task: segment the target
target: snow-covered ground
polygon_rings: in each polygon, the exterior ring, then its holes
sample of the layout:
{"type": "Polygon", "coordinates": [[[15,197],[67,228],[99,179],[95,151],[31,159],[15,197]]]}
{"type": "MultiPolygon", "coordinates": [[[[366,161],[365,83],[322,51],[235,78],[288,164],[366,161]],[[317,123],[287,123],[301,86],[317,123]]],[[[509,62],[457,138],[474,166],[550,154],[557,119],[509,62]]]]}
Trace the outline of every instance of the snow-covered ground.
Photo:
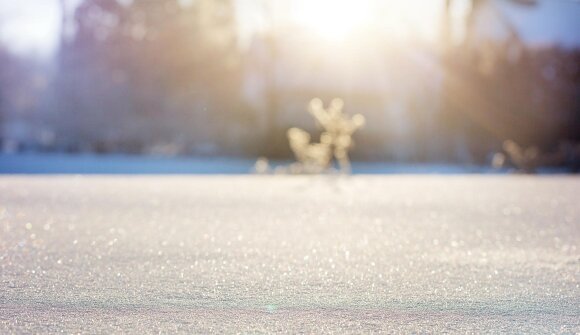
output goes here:
{"type": "MultiPolygon", "coordinates": [[[[32,153],[28,154],[0,154],[0,174],[247,174],[253,172],[256,159],[241,158],[209,157],[192,158],[180,157],[169,157],[114,155],[88,155],[46,154],[32,153]]],[[[447,174],[484,173],[499,172],[488,167],[445,164],[401,164],[377,162],[353,162],[353,173],[360,174],[392,174],[396,173],[415,174],[424,174],[428,173],[447,174]]],[[[292,161],[276,161],[271,163],[272,167],[281,166],[288,166],[292,161]]]]}
{"type": "Polygon", "coordinates": [[[0,154],[0,174],[193,174],[239,174],[248,173],[252,171],[255,160],[230,158],[186,158],[126,155],[99,155],[83,154],[79,155],[61,154],[48,154],[31,153],[27,154],[0,154]]]}
{"type": "Polygon", "coordinates": [[[0,333],[78,332],[97,333],[380,333],[580,333],[580,179],[576,177],[487,175],[437,176],[122,176],[0,176],[0,333]]]}

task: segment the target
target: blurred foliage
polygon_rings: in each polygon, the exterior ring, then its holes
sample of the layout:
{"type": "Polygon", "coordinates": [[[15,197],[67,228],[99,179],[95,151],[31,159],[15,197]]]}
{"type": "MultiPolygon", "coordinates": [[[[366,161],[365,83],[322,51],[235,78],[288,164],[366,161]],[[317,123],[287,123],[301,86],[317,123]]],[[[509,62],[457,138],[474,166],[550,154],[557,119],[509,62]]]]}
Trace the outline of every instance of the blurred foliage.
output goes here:
{"type": "MultiPolygon", "coordinates": [[[[63,113],[70,122],[60,131],[86,143],[98,143],[105,150],[122,142],[132,150],[140,151],[142,147],[164,142],[177,144],[185,151],[196,145],[210,145],[211,134],[228,132],[220,118],[231,119],[239,103],[240,63],[236,45],[233,6],[232,1],[195,1],[185,6],[174,0],[134,1],[124,5],[114,0],[87,0],[75,11],[76,32],[62,47],[56,84],[59,95],[59,104],[55,117],[62,117],[63,113]]],[[[217,143],[226,146],[232,143],[217,143]]]]}
{"type": "MultiPolygon", "coordinates": [[[[533,146],[539,151],[552,151],[567,141],[580,142],[580,56],[580,50],[553,46],[528,48],[510,21],[498,13],[496,25],[503,25],[509,34],[507,39],[495,42],[480,39],[476,30],[478,15],[488,0],[472,0],[472,7],[465,20],[465,36],[461,43],[454,44],[449,36],[451,15],[447,15],[444,30],[444,47],[442,59],[446,75],[443,87],[442,121],[448,134],[451,147],[460,142],[466,144],[467,150],[476,162],[482,163],[488,158],[483,154],[493,148],[500,150],[504,140],[513,140],[526,146],[533,146]],[[456,141],[460,137],[465,141],[456,141]]],[[[536,5],[536,1],[510,1],[527,9],[536,5]]],[[[446,0],[448,12],[454,1],[446,0]]]]}

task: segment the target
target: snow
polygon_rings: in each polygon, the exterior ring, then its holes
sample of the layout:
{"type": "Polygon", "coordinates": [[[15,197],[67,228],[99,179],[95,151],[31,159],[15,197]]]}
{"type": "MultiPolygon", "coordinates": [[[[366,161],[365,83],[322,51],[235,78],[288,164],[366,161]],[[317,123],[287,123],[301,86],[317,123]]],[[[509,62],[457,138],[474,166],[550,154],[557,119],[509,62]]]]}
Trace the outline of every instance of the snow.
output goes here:
{"type": "Polygon", "coordinates": [[[492,175],[431,176],[421,175],[394,176],[119,176],[0,176],[0,333],[178,333],[444,333],[580,333],[580,250],[580,178],[568,176],[516,176],[492,175]]]}
{"type": "MultiPolygon", "coordinates": [[[[28,154],[0,154],[0,174],[248,174],[254,171],[255,159],[214,157],[204,157],[198,158],[150,156],[110,155],[83,155],[26,153],[28,154]]],[[[378,162],[353,162],[353,174],[423,174],[427,173],[452,174],[499,172],[488,167],[455,165],[451,164],[405,164],[378,162]]],[[[293,161],[271,161],[270,166],[275,167],[288,167],[293,161]]]]}
{"type": "Polygon", "coordinates": [[[217,157],[213,158],[206,157],[200,158],[186,158],[155,156],[107,155],[94,155],[88,154],[80,155],[58,154],[51,153],[47,154],[32,153],[18,154],[0,154],[0,174],[192,174],[233,174],[250,173],[256,160],[217,157]]]}

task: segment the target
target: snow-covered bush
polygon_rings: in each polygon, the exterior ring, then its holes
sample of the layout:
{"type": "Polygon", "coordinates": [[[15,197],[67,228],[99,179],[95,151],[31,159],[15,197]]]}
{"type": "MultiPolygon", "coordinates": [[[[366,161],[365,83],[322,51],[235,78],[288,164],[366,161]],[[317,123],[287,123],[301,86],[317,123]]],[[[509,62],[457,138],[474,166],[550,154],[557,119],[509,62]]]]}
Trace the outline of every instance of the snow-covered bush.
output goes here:
{"type": "Polygon", "coordinates": [[[311,142],[311,137],[309,133],[299,128],[292,128],[288,130],[287,134],[290,146],[297,160],[297,164],[294,164],[291,168],[291,172],[304,173],[318,173],[326,171],[331,165],[333,158],[337,161],[339,167],[342,172],[346,173],[350,172],[350,163],[348,152],[353,146],[352,136],[355,131],[363,126],[365,122],[365,118],[359,114],[349,117],[343,113],[344,102],[340,99],[333,99],[328,108],[324,108],[323,102],[320,99],[316,98],[309,103],[309,111],[323,131],[318,142],[311,142]]]}

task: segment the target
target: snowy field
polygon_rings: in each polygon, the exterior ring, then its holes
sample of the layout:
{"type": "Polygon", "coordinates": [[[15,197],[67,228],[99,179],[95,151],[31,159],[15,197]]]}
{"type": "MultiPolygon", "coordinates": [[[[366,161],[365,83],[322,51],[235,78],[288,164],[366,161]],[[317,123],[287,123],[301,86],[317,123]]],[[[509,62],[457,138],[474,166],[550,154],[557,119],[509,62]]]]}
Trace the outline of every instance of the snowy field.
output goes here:
{"type": "Polygon", "coordinates": [[[118,176],[0,176],[0,333],[273,333],[580,333],[580,178],[563,176],[509,176],[503,175],[413,176],[118,176]]]}
{"type": "MultiPolygon", "coordinates": [[[[0,154],[0,174],[248,174],[253,172],[256,159],[239,158],[209,157],[193,158],[179,157],[112,155],[78,155],[29,153],[31,154],[0,154]]],[[[353,167],[353,173],[360,174],[391,174],[395,173],[416,174],[452,174],[506,172],[491,169],[490,167],[472,166],[462,166],[447,164],[428,164],[424,165],[354,162],[353,167]]],[[[292,161],[273,161],[271,166],[288,166],[292,161]]],[[[543,171],[548,173],[559,171],[543,171]]]]}

